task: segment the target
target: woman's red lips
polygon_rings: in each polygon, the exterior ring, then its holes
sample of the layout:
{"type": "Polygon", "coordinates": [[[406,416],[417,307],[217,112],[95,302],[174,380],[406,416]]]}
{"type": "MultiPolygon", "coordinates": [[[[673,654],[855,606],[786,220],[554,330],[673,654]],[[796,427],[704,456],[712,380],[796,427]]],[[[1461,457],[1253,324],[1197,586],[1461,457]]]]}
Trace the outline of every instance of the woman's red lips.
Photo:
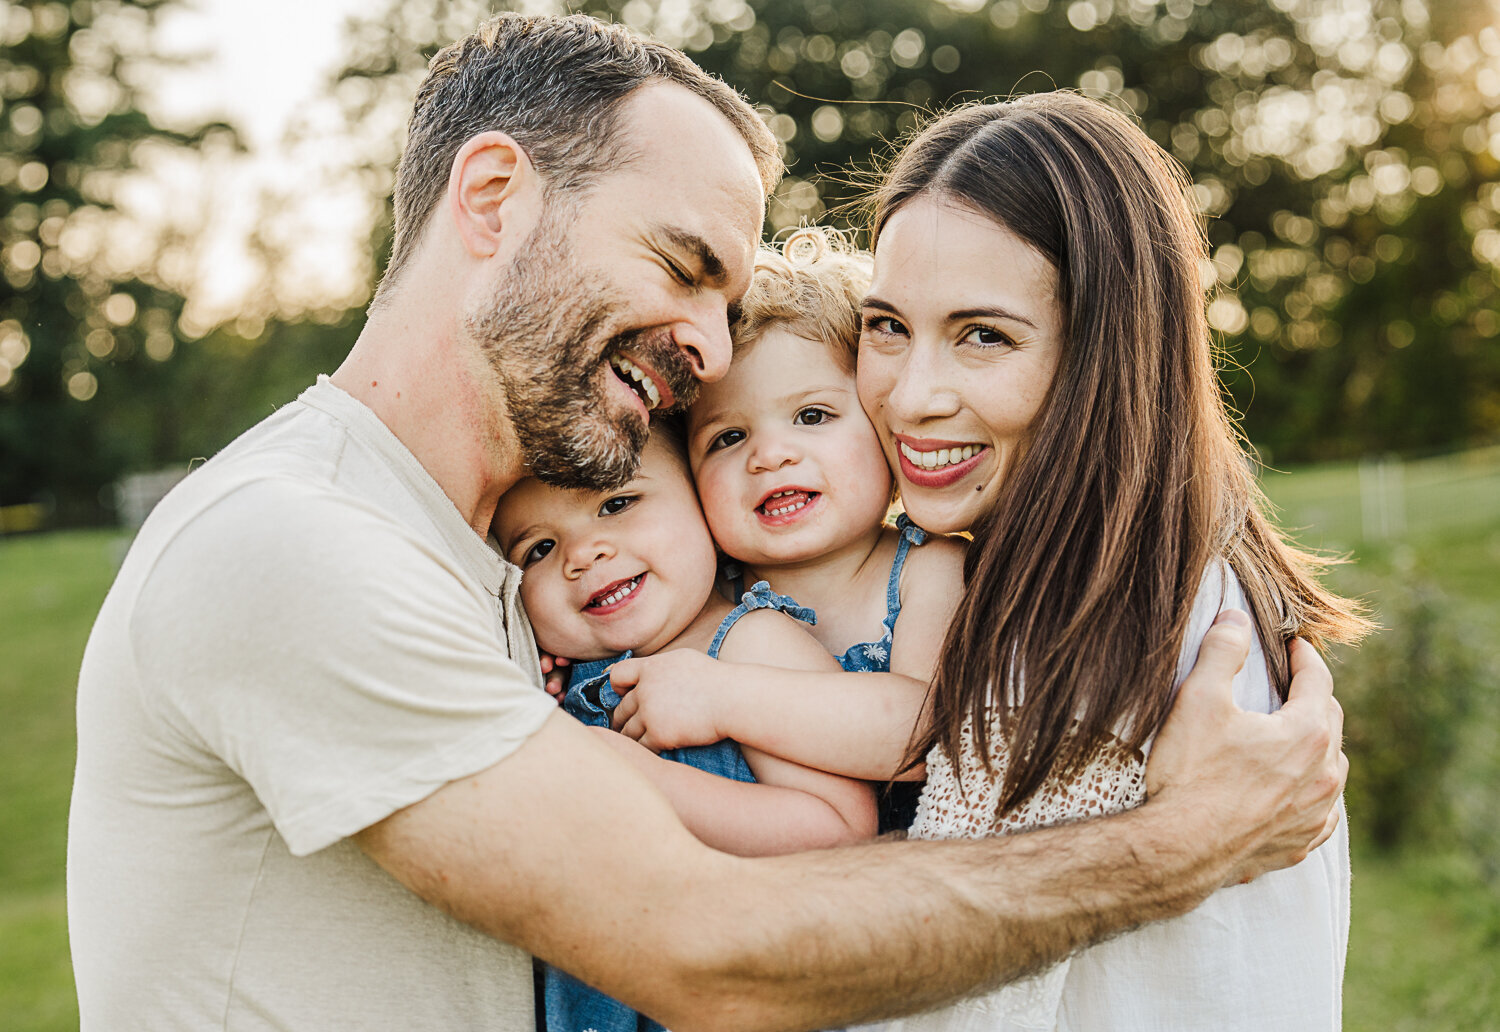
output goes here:
{"type": "Polygon", "coordinates": [[[936,489],[947,487],[961,480],[978,467],[991,448],[973,443],[910,438],[900,435],[894,435],[898,443],[897,449],[898,463],[902,477],[917,487],[936,489]],[[937,453],[937,465],[929,467],[915,461],[912,452],[927,454],[937,453]],[[972,451],[969,458],[961,458],[962,451],[972,451]]]}

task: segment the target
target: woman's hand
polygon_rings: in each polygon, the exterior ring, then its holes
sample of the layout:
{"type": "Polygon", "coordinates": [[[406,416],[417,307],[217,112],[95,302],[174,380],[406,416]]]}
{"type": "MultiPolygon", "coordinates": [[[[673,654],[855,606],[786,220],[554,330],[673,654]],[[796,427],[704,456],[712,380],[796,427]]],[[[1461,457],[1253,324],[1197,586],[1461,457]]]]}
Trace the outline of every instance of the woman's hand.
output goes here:
{"type": "Polygon", "coordinates": [[[655,752],[686,746],[708,745],[728,737],[720,728],[716,703],[721,697],[725,666],[701,652],[686,648],[655,655],[623,660],[610,667],[610,684],[623,698],[613,715],[613,728],[655,752]]]}

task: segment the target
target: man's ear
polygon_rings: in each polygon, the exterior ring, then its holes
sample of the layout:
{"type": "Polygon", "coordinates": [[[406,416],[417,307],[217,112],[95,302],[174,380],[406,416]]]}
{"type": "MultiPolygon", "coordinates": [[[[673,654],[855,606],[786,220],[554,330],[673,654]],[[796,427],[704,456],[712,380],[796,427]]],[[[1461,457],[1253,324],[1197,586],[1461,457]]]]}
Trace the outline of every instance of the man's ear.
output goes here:
{"type": "Polygon", "coordinates": [[[476,258],[488,258],[500,250],[502,239],[516,233],[528,235],[540,208],[541,193],[538,175],[526,151],[510,135],[497,131],[487,131],[470,138],[458,151],[452,164],[447,194],[449,210],[459,237],[467,251],[476,258]]]}

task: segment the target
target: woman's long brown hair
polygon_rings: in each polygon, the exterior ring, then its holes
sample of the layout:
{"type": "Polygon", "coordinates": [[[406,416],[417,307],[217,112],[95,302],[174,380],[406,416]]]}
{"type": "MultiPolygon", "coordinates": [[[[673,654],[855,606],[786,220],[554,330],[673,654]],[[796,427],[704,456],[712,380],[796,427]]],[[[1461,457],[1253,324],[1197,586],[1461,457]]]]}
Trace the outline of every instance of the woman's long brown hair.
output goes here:
{"type": "Polygon", "coordinates": [[[1208,251],[1184,170],[1123,115],[1077,94],[1057,92],[959,109],[934,121],[907,145],[874,196],[873,240],[893,213],[918,195],[936,196],[991,218],[1041,253],[1056,269],[1066,337],[1049,395],[991,511],[976,524],[965,565],[966,590],[950,629],[933,685],[933,720],[926,738],[913,743],[911,759],[920,759],[935,742],[957,757],[964,723],[971,722],[980,756],[993,771],[989,710],[998,705],[1009,754],[1000,809],[1010,811],[1053,775],[1070,776],[1113,736],[1137,749],[1159,728],[1170,708],[1178,658],[1201,579],[1212,562],[1226,560],[1247,594],[1275,689],[1285,700],[1290,677],[1284,643],[1298,634],[1317,645],[1356,639],[1369,628],[1357,604],[1328,592],[1317,580],[1327,561],[1290,545],[1266,517],[1266,503],[1226,407],[1215,369],[1199,269],[1208,251]]]}

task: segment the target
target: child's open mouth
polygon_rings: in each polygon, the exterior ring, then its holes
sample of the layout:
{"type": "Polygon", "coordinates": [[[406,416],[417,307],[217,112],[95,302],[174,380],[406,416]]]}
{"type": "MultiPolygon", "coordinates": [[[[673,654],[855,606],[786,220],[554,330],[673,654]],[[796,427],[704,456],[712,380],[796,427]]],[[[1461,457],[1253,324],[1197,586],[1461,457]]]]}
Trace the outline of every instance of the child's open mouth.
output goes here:
{"type": "Polygon", "coordinates": [[[643,573],[634,577],[612,583],[590,597],[584,609],[596,615],[612,611],[629,602],[639,589],[647,574],[643,573]]]}
{"type": "Polygon", "coordinates": [[[820,493],[793,488],[779,491],[768,496],[755,510],[762,520],[773,522],[786,522],[797,518],[820,498],[820,493]]]}

